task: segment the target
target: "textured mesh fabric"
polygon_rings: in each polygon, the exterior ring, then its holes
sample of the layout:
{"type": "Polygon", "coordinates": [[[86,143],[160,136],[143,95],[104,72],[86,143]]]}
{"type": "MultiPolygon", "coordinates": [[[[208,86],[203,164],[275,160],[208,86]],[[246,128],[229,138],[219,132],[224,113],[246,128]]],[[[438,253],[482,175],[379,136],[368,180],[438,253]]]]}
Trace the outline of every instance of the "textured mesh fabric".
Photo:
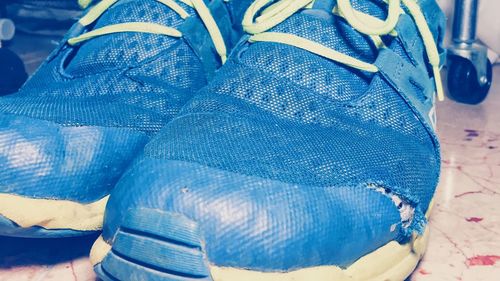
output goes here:
{"type": "MultiPolygon", "coordinates": [[[[171,229],[183,229],[187,220],[197,241],[203,241],[201,251],[206,268],[190,263],[163,261],[153,266],[141,257],[132,259],[130,269],[143,273],[170,272],[194,275],[204,269],[208,280],[212,266],[282,274],[313,267],[334,265],[344,268],[391,241],[406,243],[417,233],[423,233],[426,220],[424,214],[432,197],[439,175],[439,150],[437,140],[426,118],[431,102],[432,81],[427,72],[422,42],[412,20],[403,14],[397,26],[398,36],[383,38],[388,48],[377,52],[369,39],[357,33],[341,19],[330,15],[334,0],[316,0],[312,10],[303,10],[277,26],[272,30],[295,34],[318,42],[338,51],[375,64],[381,71],[376,74],[362,73],[297,48],[275,43],[241,43],[215,76],[145,148],[145,153],[138,157],[118,182],[108,202],[103,230],[103,239],[124,256],[139,257],[126,249],[130,245],[143,245],[145,240],[162,239],[154,247],[158,257],[172,249],[172,243],[186,237],[186,233],[172,233],[171,229]],[[137,241],[129,239],[127,245],[120,242],[125,230],[138,230],[137,241]],[[124,210],[133,214],[123,217],[124,210]]],[[[435,36],[440,37],[441,17],[434,0],[420,0],[435,36]]],[[[358,9],[383,18],[386,5],[381,1],[358,0],[355,5],[358,9]]],[[[114,267],[113,256],[109,255],[96,267],[107,271],[114,267]]]]}
{"type": "MultiPolygon", "coordinates": [[[[0,98],[0,193],[37,199],[66,200],[82,203],[94,202],[108,195],[123,172],[142,149],[149,138],[176,115],[181,107],[201,88],[220,65],[220,58],[204,23],[191,8],[183,6],[192,15],[184,21],[164,5],[154,0],[123,0],[117,2],[103,13],[94,25],[84,28],[78,23],[71,28],[61,44],[49,57],[18,93],[0,98]],[[66,43],[68,39],[97,28],[125,22],[150,22],[175,28],[182,32],[182,38],[132,32],[124,32],[96,37],[75,46],[66,43]]],[[[242,34],[232,23],[233,17],[241,19],[241,15],[228,10],[226,1],[214,0],[206,3],[215,20],[229,52],[242,34]]],[[[0,223],[0,234],[44,236],[71,235],[71,231],[48,230],[44,232],[32,231],[12,223],[0,223]]],[[[17,220],[7,216],[1,221],[17,220]]],[[[249,1],[239,1],[240,5],[247,5],[249,1]]],[[[43,217],[40,221],[49,221],[51,217],[43,217]]],[[[43,222],[35,222],[34,226],[43,226],[43,222]]],[[[95,229],[96,225],[81,230],[95,229]]]]}
{"type": "MultiPolygon", "coordinates": [[[[108,69],[121,68],[141,63],[147,58],[151,58],[170,47],[178,41],[178,38],[144,33],[115,33],[108,36],[99,37],[89,41],[78,50],[67,66],[66,71],[69,75],[73,75],[77,76],[83,74],[97,71],[101,72],[108,69]]],[[[136,0],[121,0],[110,9],[99,19],[95,25],[95,29],[112,24],[124,23],[137,21],[157,23],[166,26],[172,27],[177,29],[184,21],[178,14],[174,12],[168,7],[156,1],[142,1],[139,5],[136,0]]],[[[183,4],[179,4],[192,16],[195,14],[194,10],[183,4]]]]}
{"type": "MultiPolygon", "coordinates": [[[[195,162],[233,172],[291,183],[319,186],[355,185],[375,183],[394,190],[397,194],[424,212],[432,198],[439,174],[439,160],[438,145],[433,132],[424,124],[396,90],[379,74],[372,75],[356,71],[294,47],[273,43],[255,43],[242,46],[208,86],[184,107],[179,117],[169,124],[162,133],[146,146],[146,155],[157,158],[195,162]]],[[[360,35],[338,18],[328,17],[323,12],[311,10],[294,15],[272,30],[296,34],[371,63],[378,56],[369,39],[360,35]]],[[[357,8],[382,17],[381,1],[356,1],[357,8]]],[[[437,39],[440,32],[440,12],[431,5],[425,11],[437,39]]],[[[389,49],[411,63],[399,38],[386,38],[389,49]]],[[[427,63],[422,54],[414,54],[420,65],[427,63]]],[[[425,6],[429,0],[420,2],[425,6]]]]}
{"type": "MultiPolygon", "coordinates": [[[[88,41],[74,48],[64,45],[55,51],[18,93],[0,99],[0,111],[8,113],[56,122],[65,125],[83,125],[121,127],[152,133],[156,131],[178,112],[180,107],[201,87],[207,83],[207,74],[203,68],[200,59],[185,41],[161,35],[128,32],[102,36],[88,41]]],[[[152,22],[173,27],[177,27],[184,22],[176,13],[156,1],[123,0],[114,5],[90,29],[123,22],[152,22]]],[[[191,15],[196,16],[191,8],[184,7],[191,15]]]]}
{"type": "MultiPolygon", "coordinates": [[[[334,66],[329,62],[307,51],[297,52],[296,48],[289,46],[283,46],[279,44],[258,44],[244,52],[240,58],[240,64],[247,66],[253,66],[255,72],[271,74],[275,77],[291,81],[301,88],[312,90],[333,101],[347,101],[360,95],[368,87],[371,76],[367,73],[358,73],[352,76],[352,68],[339,64],[334,66]],[[346,77],[349,77],[353,81],[347,81],[346,77]]],[[[318,42],[333,49],[365,61],[374,61],[376,53],[368,39],[355,32],[343,22],[337,21],[335,25],[324,21],[309,21],[310,15],[305,14],[296,16],[271,31],[300,35],[308,39],[318,42]],[[348,43],[354,41],[360,43],[354,44],[348,43]]],[[[266,86],[265,81],[258,81],[263,82],[266,86]]]]}

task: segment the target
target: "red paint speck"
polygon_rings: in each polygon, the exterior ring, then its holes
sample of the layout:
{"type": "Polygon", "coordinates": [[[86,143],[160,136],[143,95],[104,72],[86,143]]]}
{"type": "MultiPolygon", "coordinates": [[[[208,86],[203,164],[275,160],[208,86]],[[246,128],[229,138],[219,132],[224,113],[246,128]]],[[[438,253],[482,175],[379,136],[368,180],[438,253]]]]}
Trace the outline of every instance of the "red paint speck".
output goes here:
{"type": "Polygon", "coordinates": [[[455,194],[455,198],[459,198],[465,196],[475,194],[480,194],[483,192],[481,191],[468,191],[470,192],[466,192],[456,195],[455,194]]]}
{"type": "Polygon", "coordinates": [[[71,272],[74,278],[74,281],[78,281],[78,278],[75,272],[75,270],[73,262],[74,261],[70,262],[71,272]]]}
{"type": "Polygon", "coordinates": [[[466,263],[470,266],[489,266],[497,264],[495,263],[499,261],[500,261],[500,256],[494,255],[485,255],[483,256],[478,256],[472,257],[467,259],[466,263]]]}
{"type": "Polygon", "coordinates": [[[418,272],[423,275],[428,275],[431,273],[429,272],[424,269],[420,269],[418,272]]]}
{"type": "Polygon", "coordinates": [[[466,218],[467,223],[468,222],[472,222],[477,223],[482,221],[483,219],[484,218],[476,217],[469,217],[471,218],[466,218]]]}

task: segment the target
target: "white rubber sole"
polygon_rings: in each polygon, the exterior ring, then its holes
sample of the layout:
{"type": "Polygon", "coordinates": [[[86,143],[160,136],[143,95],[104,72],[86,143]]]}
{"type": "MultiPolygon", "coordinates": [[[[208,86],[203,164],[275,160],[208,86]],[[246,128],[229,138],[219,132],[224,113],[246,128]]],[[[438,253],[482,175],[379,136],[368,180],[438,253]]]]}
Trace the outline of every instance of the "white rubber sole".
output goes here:
{"type": "Polygon", "coordinates": [[[95,202],[85,204],[64,200],[35,199],[26,197],[8,194],[0,194],[0,215],[12,221],[22,228],[39,227],[50,230],[63,229],[67,229],[79,231],[94,231],[102,229],[103,219],[105,208],[108,198],[108,196],[101,199],[95,202]]]}
{"type": "MultiPolygon", "coordinates": [[[[347,268],[342,268],[335,266],[325,266],[308,268],[291,272],[276,272],[272,273],[251,271],[242,269],[219,267],[212,265],[210,267],[211,276],[214,281],[310,281],[383,281],[401,281],[408,277],[414,270],[425,252],[429,235],[428,227],[422,236],[414,236],[409,243],[402,245],[394,241],[392,241],[373,252],[363,257],[347,268]]],[[[112,247],[100,237],[92,247],[90,257],[93,265],[100,264],[112,247]]]]}

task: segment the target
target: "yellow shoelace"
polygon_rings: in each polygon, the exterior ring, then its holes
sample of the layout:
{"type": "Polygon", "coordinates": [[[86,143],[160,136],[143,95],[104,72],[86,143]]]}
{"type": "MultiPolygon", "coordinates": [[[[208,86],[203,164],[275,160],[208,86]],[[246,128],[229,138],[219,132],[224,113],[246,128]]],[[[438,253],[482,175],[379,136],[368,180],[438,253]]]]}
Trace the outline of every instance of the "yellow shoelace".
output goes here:
{"type": "MultiPolygon", "coordinates": [[[[272,28],[281,23],[289,17],[304,8],[311,8],[315,0],[281,0],[264,9],[260,15],[256,17],[258,12],[273,1],[269,0],[257,0],[248,9],[243,20],[243,26],[246,32],[252,35],[249,39],[250,42],[272,42],[290,45],[360,70],[376,73],[380,70],[374,64],[365,62],[327,47],[321,44],[299,36],[278,32],[267,32],[272,28]]],[[[437,96],[440,101],[444,100],[444,95],[440,70],[440,59],[438,49],[426,20],[418,4],[413,0],[384,0],[388,5],[388,17],[383,21],[373,16],[358,11],[352,7],[350,0],[338,0],[337,5],[331,12],[342,17],[355,29],[359,32],[370,36],[378,48],[385,46],[379,36],[386,35],[396,35],[395,29],[400,15],[406,12],[400,7],[402,2],[414,20],[424,44],[429,62],[432,67],[436,86],[437,96]]]]}
{"type": "MultiPolygon", "coordinates": [[[[72,45],[76,45],[96,37],[114,33],[127,32],[139,32],[163,35],[180,38],[182,34],[180,31],[174,28],[154,23],[142,22],[130,22],[126,23],[114,24],[90,31],[68,40],[68,44],[72,45]]],[[[195,9],[208,31],[217,52],[221,58],[223,64],[227,58],[227,49],[222,35],[209,9],[206,5],[203,0],[179,0],[183,3],[195,9]]],[[[120,0],[103,0],[97,4],[83,17],[78,21],[82,26],[86,27],[92,24],[109,8],[120,0]]],[[[154,0],[165,5],[178,14],[181,18],[186,19],[189,15],[186,10],[173,0],[154,0]]],[[[79,0],[80,6],[87,7],[92,1],[90,0],[79,0]]]]}

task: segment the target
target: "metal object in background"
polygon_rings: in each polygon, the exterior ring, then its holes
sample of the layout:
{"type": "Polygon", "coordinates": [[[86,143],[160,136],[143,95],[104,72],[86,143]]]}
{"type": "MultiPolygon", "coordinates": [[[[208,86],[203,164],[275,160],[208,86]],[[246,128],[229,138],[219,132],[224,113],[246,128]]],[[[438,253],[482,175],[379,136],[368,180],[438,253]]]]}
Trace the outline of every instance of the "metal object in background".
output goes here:
{"type": "Polygon", "coordinates": [[[450,97],[459,102],[469,104],[480,104],[486,97],[492,84],[492,66],[487,56],[487,48],[476,41],[476,36],[478,0],[455,0],[455,6],[453,28],[453,41],[452,45],[448,50],[447,64],[448,66],[448,88],[450,97]]]}
{"type": "Polygon", "coordinates": [[[9,41],[14,37],[15,29],[14,23],[10,20],[6,18],[2,18],[2,12],[0,9],[0,95],[10,94],[18,90],[26,80],[28,75],[27,74],[22,60],[13,52],[6,48],[2,48],[2,41],[9,41]]]}
{"type": "Polygon", "coordinates": [[[62,36],[70,27],[82,13],[77,0],[0,0],[0,96],[16,92],[24,83],[28,77],[24,64],[18,55],[1,44],[9,41],[13,38],[15,30],[38,35],[52,35],[62,36]],[[16,23],[15,27],[12,21],[12,19],[16,23]]]}
{"type": "Polygon", "coordinates": [[[79,6],[77,0],[7,0],[5,7],[7,14],[16,24],[17,30],[29,34],[55,36],[63,36],[67,31],[81,16],[83,12],[79,6]]]}
{"type": "Polygon", "coordinates": [[[5,18],[0,18],[0,48],[1,46],[1,41],[7,41],[12,39],[15,33],[15,26],[13,22],[9,19],[5,18]]]}

